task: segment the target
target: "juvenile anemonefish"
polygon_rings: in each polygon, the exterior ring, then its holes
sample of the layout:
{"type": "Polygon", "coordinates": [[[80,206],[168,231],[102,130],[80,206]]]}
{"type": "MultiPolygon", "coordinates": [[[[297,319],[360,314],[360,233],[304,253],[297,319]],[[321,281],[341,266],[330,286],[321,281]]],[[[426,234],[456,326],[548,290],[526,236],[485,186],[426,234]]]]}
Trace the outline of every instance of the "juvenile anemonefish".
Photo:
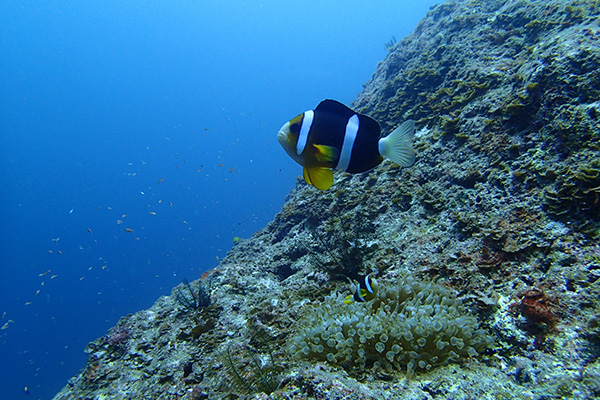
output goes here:
{"type": "Polygon", "coordinates": [[[333,168],[352,173],[359,173],[367,171],[379,165],[385,157],[406,168],[414,163],[415,155],[412,145],[415,128],[414,121],[408,120],[385,137],[381,137],[381,129],[379,123],[370,117],[357,113],[346,106],[334,100],[327,99],[323,101],[313,110],[306,111],[284,124],[278,133],[278,141],[291,158],[303,166],[303,176],[306,182],[321,190],[327,190],[333,183],[333,168]]]}
{"type": "Polygon", "coordinates": [[[378,287],[378,283],[376,279],[371,277],[371,274],[369,274],[360,282],[353,282],[348,278],[350,285],[350,289],[352,292],[352,294],[347,296],[344,301],[345,304],[350,304],[353,302],[365,302],[371,300],[376,297],[378,287]]]}

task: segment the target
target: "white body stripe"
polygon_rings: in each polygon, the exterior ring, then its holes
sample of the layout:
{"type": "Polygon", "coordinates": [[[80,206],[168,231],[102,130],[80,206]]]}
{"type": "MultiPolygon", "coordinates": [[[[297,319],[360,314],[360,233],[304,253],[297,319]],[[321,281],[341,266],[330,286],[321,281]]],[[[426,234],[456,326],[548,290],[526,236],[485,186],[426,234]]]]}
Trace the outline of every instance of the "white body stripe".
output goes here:
{"type": "Polygon", "coordinates": [[[369,279],[369,275],[367,275],[364,280],[365,282],[366,288],[369,293],[374,293],[374,292],[370,284],[369,279]]]}
{"type": "Polygon", "coordinates": [[[314,116],[314,110],[310,110],[305,112],[302,122],[301,129],[299,134],[297,143],[296,148],[296,154],[301,155],[305,148],[308,140],[308,136],[311,128],[314,116]]]}
{"type": "Polygon", "coordinates": [[[348,120],[346,127],[344,139],[338,163],[335,168],[344,171],[349,167],[349,165],[354,144],[359,128],[359,119],[357,113],[348,120]]]}

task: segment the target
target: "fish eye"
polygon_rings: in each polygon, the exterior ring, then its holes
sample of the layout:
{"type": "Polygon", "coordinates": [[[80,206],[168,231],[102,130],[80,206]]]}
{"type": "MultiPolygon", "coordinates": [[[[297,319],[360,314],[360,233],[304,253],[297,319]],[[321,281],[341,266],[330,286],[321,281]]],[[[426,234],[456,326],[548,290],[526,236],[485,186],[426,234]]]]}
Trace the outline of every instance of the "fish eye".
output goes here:
{"type": "Polygon", "coordinates": [[[298,133],[300,130],[300,124],[296,123],[292,123],[289,128],[290,132],[294,133],[298,133]]]}

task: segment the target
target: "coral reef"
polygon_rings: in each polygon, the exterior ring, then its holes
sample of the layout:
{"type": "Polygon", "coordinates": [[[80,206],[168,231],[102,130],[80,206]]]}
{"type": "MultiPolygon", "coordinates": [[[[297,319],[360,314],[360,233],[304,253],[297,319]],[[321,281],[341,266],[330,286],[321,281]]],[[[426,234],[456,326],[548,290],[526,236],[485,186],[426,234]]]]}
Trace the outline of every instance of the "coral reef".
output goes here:
{"type": "Polygon", "coordinates": [[[417,163],[406,170],[386,161],[369,173],[354,175],[338,173],[329,191],[314,191],[300,180],[273,221],[250,238],[237,243],[202,286],[212,301],[206,307],[188,297],[190,307],[180,304],[185,286],[158,300],[152,308],[123,318],[109,334],[87,345],[88,365],[57,394],[55,400],[79,398],[200,399],[243,398],[268,399],[384,399],[491,399],[592,398],[600,396],[600,248],[599,173],[600,135],[600,5],[597,0],[543,1],[448,0],[432,9],[411,35],[394,44],[352,107],[379,120],[386,132],[410,117],[417,121],[417,163]],[[427,319],[428,310],[451,307],[466,329],[441,340],[405,325],[415,298],[348,305],[338,303],[347,287],[346,275],[352,278],[372,274],[388,287],[380,295],[384,297],[405,279],[444,294],[434,301],[427,296],[413,311],[436,331],[436,319],[427,319]],[[269,370],[270,359],[277,360],[276,386],[242,388],[231,383],[231,370],[241,372],[251,362],[255,371],[269,370]],[[387,326],[387,341],[378,330],[371,340],[365,329],[378,326],[374,316],[394,315],[401,319],[387,326]],[[357,327],[337,333],[337,323],[325,323],[325,311],[341,321],[347,319],[357,327]],[[252,339],[257,331],[267,334],[270,352],[252,339]],[[443,363],[455,355],[432,354],[451,345],[460,362],[443,363]],[[308,342],[308,357],[296,358],[286,349],[303,352],[308,342]],[[364,349],[354,343],[364,329],[364,349]],[[411,332],[415,342],[402,342],[405,332],[411,332]],[[427,357],[413,348],[422,344],[427,350],[427,357]],[[412,360],[415,371],[408,376],[406,368],[412,360]],[[370,319],[364,328],[354,318],[370,319]],[[317,327],[311,317],[324,322],[317,327]],[[230,348],[231,360],[223,361],[230,348]]]}

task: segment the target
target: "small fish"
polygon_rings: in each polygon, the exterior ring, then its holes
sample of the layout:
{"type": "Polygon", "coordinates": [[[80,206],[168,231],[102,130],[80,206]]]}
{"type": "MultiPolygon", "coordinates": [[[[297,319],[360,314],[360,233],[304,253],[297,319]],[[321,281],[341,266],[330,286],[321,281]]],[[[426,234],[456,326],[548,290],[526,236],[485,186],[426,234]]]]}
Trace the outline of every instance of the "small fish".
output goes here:
{"type": "Polygon", "coordinates": [[[7,321],[0,329],[1,330],[3,330],[8,329],[9,325],[15,322],[11,319],[7,321]]]}
{"type": "Polygon", "coordinates": [[[376,279],[371,277],[371,274],[369,274],[360,282],[352,282],[349,278],[350,285],[350,289],[352,292],[352,294],[347,296],[344,301],[345,304],[350,304],[353,302],[365,302],[371,300],[376,297],[378,287],[378,283],[376,279]]]}
{"type": "Polygon", "coordinates": [[[58,242],[60,239],[60,237],[56,238],[50,239],[57,244],[58,244],[58,242]]]}
{"type": "Polygon", "coordinates": [[[52,275],[50,278],[51,280],[56,278],[57,277],[59,276],[56,274],[52,275]]]}
{"type": "Polygon", "coordinates": [[[388,135],[381,138],[381,129],[379,123],[366,115],[359,114],[335,100],[328,99],[323,101],[313,110],[306,111],[284,124],[278,133],[278,141],[290,157],[303,167],[303,176],[306,182],[321,190],[327,190],[333,183],[333,168],[351,173],[360,173],[373,169],[386,158],[404,167],[411,166],[415,160],[415,153],[412,146],[415,128],[414,121],[407,120],[388,135]]]}
{"type": "Polygon", "coordinates": [[[117,224],[121,224],[124,222],[121,220],[117,220],[117,224]]]}
{"type": "Polygon", "coordinates": [[[74,210],[75,209],[70,209],[69,214],[72,214],[74,210]]]}
{"type": "Polygon", "coordinates": [[[230,168],[229,173],[232,173],[235,169],[235,167],[231,167],[233,168],[230,168]]]}
{"type": "Polygon", "coordinates": [[[92,229],[91,228],[87,228],[87,231],[91,234],[92,233],[92,229]]]}
{"type": "Polygon", "coordinates": [[[152,211],[150,211],[149,214],[152,215],[156,215],[156,212],[152,211]]]}
{"type": "Polygon", "coordinates": [[[160,178],[162,179],[159,179],[157,183],[160,184],[162,181],[163,183],[164,178],[160,178]]]}
{"type": "Polygon", "coordinates": [[[129,228],[125,228],[125,231],[131,233],[133,232],[133,229],[129,228]]]}
{"type": "Polygon", "coordinates": [[[39,277],[45,276],[46,275],[52,271],[49,269],[45,271],[44,272],[39,274],[39,277]]]}
{"type": "Polygon", "coordinates": [[[28,396],[30,393],[29,388],[26,386],[24,387],[24,391],[28,396]]]}

